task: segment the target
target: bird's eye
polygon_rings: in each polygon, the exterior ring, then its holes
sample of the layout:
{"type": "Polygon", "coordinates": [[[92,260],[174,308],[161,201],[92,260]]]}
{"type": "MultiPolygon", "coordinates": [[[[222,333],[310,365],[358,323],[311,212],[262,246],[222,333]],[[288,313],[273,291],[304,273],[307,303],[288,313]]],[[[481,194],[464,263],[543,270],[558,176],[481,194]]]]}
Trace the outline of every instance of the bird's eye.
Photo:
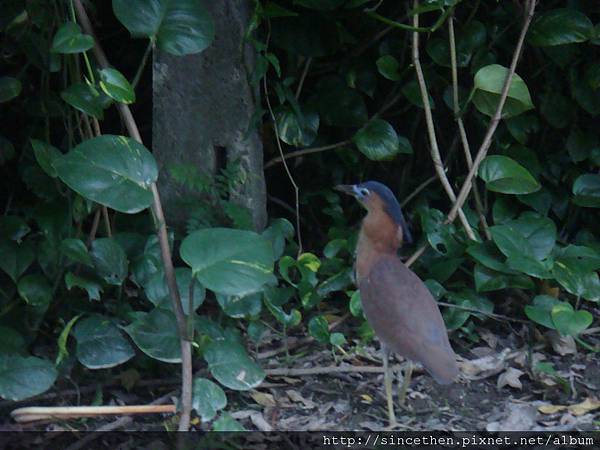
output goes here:
{"type": "Polygon", "coordinates": [[[360,194],[365,197],[369,195],[369,190],[366,188],[361,188],[360,190],[360,194]]]}

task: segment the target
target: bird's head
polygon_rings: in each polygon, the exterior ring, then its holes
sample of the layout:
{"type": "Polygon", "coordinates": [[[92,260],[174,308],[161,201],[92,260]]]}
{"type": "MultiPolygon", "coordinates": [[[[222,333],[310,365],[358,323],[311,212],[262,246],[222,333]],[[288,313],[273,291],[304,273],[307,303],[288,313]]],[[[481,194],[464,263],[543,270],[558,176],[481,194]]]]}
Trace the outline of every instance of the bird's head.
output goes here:
{"type": "Polygon", "coordinates": [[[381,183],[374,181],[368,181],[360,184],[350,185],[338,185],[334,189],[354,197],[369,211],[376,211],[380,209],[384,211],[402,230],[403,240],[408,243],[412,243],[413,239],[402,212],[400,205],[392,191],[388,187],[381,183]]]}

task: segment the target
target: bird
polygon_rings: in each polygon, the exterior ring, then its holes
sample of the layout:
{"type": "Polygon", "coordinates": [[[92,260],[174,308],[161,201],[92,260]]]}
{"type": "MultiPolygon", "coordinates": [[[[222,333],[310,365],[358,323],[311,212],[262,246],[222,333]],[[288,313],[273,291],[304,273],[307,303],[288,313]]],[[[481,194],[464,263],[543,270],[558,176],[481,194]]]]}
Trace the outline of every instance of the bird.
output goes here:
{"type": "Polygon", "coordinates": [[[336,190],[354,197],[368,211],[362,222],[356,247],[355,262],[355,276],[365,317],[381,342],[383,355],[384,377],[389,423],[392,427],[397,424],[392,396],[392,380],[389,365],[389,355],[391,350],[407,359],[407,366],[399,396],[400,405],[404,405],[413,367],[411,362],[420,362],[438,384],[451,384],[459,373],[455,354],[449,341],[448,333],[437,303],[422,280],[401,261],[397,253],[403,242],[412,243],[412,237],[398,200],[388,187],[378,181],[368,181],[359,184],[334,186],[336,190]]]}

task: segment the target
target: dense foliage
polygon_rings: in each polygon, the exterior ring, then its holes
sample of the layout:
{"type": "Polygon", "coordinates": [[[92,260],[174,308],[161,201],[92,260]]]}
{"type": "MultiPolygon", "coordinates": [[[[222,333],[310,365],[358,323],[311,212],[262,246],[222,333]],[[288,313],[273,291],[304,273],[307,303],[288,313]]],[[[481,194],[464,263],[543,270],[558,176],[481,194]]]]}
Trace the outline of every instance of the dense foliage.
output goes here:
{"type": "MultiPolygon", "coordinates": [[[[414,9],[404,2],[353,0],[257,1],[247,37],[258,53],[252,81],[268,98],[251,126],[264,125],[267,178],[275,206],[288,204],[263,232],[253,232],[243,214],[223,196],[236,171],[229,167],[213,185],[179,167],[172,170],[184,184],[215,193],[224,216],[192,215],[186,234],[170,233],[182,306],[194,329],[194,350],[218,385],[203,377],[194,380],[194,407],[204,421],[212,420],[228,401],[222,387],[243,391],[261,384],[265,373],[247,349],[246,336],[258,348],[267,328],[282,335],[305,330],[317,341],[338,352],[373,335],[362,318],[359,296],[352,283],[353,226],[362,213],[331,190],[333,184],[373,179],[387,183],[403,202],[418,242],[402,250],[405,255],[427,243],[427,247],[414,266],[436,298],[452,306],[442,308],[448,328],[475,342],[485,316],[497,311],[576,338],[582,346],[589,347],[578,335],[594,321],[590,311],[600,299],[600,240],[597,224],[600,201],[600,142],[596,125],[600,111],[600,6],[594,1],[546,1],[538,5],[490,152],[480,165],[474,192],[464,206],[465,223],[445,221],[452,204],[435,176],[424,106],[429,103],[446,175],[457,193],[469,169],[456,121],[463,121],[473,158],[496,109],[526,11],[522,2],[427,0],[414,9]],[[412,59],[412,17],[420,16],[421,61],[428,93],[424,104],[412,59]],[[290,157],[286,162],[300,189],[301,247],[294,229],[294,196],[279,157],[279,144],[290,157]],[[356,322],[356,335],[331,332],[328,326],[348,311],[356,322]],[[455,44],[448,38],[451,19],[455,29],[455,44]],[[458,71],[457,91],[453,91],[452,69],[458,71]]],[[[86,369],[151,368],[181,361],[178,327],[171,305],[152,213],[152,186],[159,174],[152,154],[115,121],[117,105],[139,102],[135,93],[148,54],[139,51],[140,68],[131,70],[131,81],[117,68],[102,68],[91,51],[95,38],[81,30],[70,1],[9,0],[0,5],[1,78],[0,166],[3,214],[0,223],[0,397],[18,400],[46,391],[59,379],[86,375],[86,369]]],[[[213,42],[214,31],[210,15],[196,0],[156,1],[132,9],[127,0],[112,0],[116,29],[124,45],[142,36],[149,45],[178,56],[200,52],[213,42]]],[[[224,413],[215,426],[222,429],[238,426],[224,413]]]]}

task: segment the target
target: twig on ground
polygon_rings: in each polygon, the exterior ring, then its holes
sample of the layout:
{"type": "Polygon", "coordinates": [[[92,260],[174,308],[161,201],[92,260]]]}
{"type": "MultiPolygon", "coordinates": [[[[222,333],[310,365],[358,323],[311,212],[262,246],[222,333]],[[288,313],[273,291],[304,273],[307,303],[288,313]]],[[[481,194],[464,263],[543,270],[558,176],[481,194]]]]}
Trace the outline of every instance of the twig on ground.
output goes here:
{"type": "MultiPolygon", "coordinates": [[[[161,256],[171,301],[176,318],[180,340],[182,365],[181,414],[179,426],[180,432],[189,430],[192,396],[192,358],[191,343],[187,338],[186,318],[181,303],[172,260],[164,214],[160,197],[156,183],[152,183],[151,190],[153,198],[152,211],[154,215],[157,234],[161,251],[161,256]]],[[[77,13],[77,17],[85,33],[94,37],[94,44],[93,51],[100,67],[107,69],[110,65],[97,37],[81,0],[74,0],[74,5],[77,13]]],[[[121,103],[117,103],[117,108],[130,136],[137,141],[142,143],[139,129],[128,105],[121,103]]]]}

